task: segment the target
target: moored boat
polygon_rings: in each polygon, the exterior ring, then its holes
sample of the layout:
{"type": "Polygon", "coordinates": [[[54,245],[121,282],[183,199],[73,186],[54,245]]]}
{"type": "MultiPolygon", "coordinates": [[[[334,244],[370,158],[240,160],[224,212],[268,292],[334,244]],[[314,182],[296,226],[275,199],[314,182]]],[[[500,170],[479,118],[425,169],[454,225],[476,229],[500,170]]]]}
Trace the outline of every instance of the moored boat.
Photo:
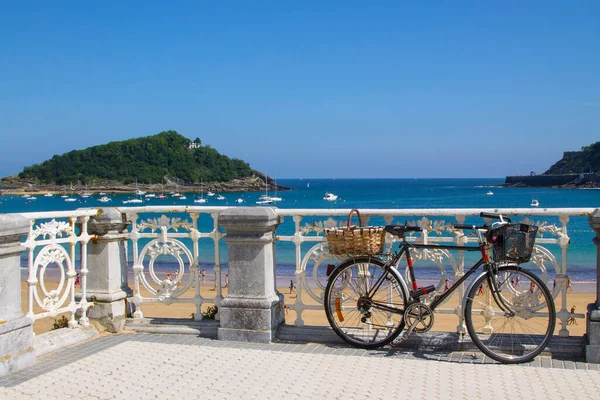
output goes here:
{"type": "Polygon", "coordinates": [[[334,201],[338,199],[338,195],[336,195],[330,192],[327,192],[324,197],[323,199],[329,201],[334,201]]]}

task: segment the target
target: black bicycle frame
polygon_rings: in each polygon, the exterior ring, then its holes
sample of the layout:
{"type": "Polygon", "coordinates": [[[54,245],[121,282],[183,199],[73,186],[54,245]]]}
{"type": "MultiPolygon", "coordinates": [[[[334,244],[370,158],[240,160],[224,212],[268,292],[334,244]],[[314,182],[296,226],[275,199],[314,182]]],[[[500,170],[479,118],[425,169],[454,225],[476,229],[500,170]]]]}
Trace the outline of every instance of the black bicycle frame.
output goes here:
{"type": "MultiPolygon", "coordinates": [[[[432,244],[411,244],[403,241],[400,249],[394,254],[391,260],[385,264],[385,268],[387,269],[397,264],[402,256],[405,254],[409,265],[409,269],[411,280],[414,284],[416,280],[412,266],[412,260],[410,256],[409,248],[436,249],[458,250],[467,251],[481,251],[481,247],[432,244]]],[[[433,310],[449,296],[452,294],[455,289],[463,283],[473,274],[474,274],[481,265],[490,265],[482,258],[475,264],[457,281],[445,292],[435,297],[430,306],[431,309],[433,310]]],[[[375,308],[395,313],[401,314],[405,313],[403,309],[399,309],[382,304],[371,303],[375,308]]],[[[376,292],[383,283],[386,274],[383,274],[378,280],[368,294],[369,299],[376,292]]],[[[415,289],[414,285],[411,291],[415,289]]]]}

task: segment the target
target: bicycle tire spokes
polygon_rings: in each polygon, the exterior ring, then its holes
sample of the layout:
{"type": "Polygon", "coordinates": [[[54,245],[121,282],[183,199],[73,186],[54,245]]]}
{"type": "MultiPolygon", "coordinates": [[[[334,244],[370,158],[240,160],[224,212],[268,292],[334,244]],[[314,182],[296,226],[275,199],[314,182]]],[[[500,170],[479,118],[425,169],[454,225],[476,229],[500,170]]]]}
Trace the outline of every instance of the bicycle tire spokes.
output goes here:
{"type": "Polygon", "coordinates": [[[388,343],[396,337],[403,326],[403,316],[399,310],[403,310],[406,302],[406,297],[402,286],[396,276],[385,268],[383,262],[377,259],[352,260],[341,265],[330,278],[326,289],[324,301],[327,317],[333,329],[342,339],[356,346],[367,348],[375,348],[388,343]]]}
{"type": "Polygon", "coordinates": [[[465,317],[470,336],[482,352],[494,359],[506,363],[525,362],[531,360],[545,348],[553,333],[555,324],[555,310],[553,300],[548,290],[540,279],[530,272],[515,266],[507,266],[498,268],[498,273],[493,277],[485,275],[478,280],[468,294],[465,317]],[[490,289],[489,280],[493,279],[495,288],[490,289]]]}

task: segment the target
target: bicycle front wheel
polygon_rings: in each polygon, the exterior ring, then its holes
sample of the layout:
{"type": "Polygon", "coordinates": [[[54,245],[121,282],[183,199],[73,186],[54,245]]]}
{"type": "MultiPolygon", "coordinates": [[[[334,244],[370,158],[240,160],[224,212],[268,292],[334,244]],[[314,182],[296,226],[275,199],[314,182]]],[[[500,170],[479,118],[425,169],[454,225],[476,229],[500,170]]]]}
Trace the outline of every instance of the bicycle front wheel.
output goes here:
{"type": "Polygon", "coordinates": [[[482,352],[494,360],[504,363],[515,363],[528,362],[544,350],[551,338],[555,328],[556,314],[553,298],[543,281],[534,274],[515,265],[498,267],[497,275],[484,274],[474,284],[468,294],[465,310],[465,318],[468,331],[473,341],[482,352]],[[494,279],[495,284],[490,284],[490,279],[494,279]],[[494,285],[497,290],[494,294],[494,285]]]}
{"type": "Polygon", "coordinates": [[[337,335],[345,341],[355,346],[367,349],[376,348],[390,343],[397,337],[404,327],[403,314],[406,302],[406,292],[396,271],[385,267],[385,263],[381,259],[370,257],[363,257],[348,260],[339,265],[329,278],[324,295],[324,306],[329,323],[337,335]]]}

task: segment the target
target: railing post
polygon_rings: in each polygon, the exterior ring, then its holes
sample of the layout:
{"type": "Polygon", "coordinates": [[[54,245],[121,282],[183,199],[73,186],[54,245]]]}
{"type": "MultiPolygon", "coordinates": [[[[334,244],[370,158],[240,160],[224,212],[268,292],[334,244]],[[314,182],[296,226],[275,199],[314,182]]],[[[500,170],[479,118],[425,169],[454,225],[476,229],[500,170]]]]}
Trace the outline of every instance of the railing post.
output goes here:
{"type": "Polygon", "coordinates": [[[227,209],[220,214],[219,223],[227,232],[224,239],[228,246],[229,289],[227,297],[223,299],[219,310],[220,318],[220,326],[217,337],[221,340],[233,340],[259,342],[269,342],[274,339],[277,327],[284,321],[284,313],[281,305],[282,299],[276,291],[274,253],[274,231],[281,222],[279,217],[272,208],[239,207],[227,209]]]}
{"type": "Polygon", "coordinates": [[[33,347],[33,320],[23,314],[21,304],[20,258],[24,250],[20,243],[21,239],[29,230],[29,220],[18,214],[0,215],[0,376],[35,364],[36,360],[35,351],[33,347]]]}
{"type": "Polygon", "coordinates": [[[592,228],[596,235],[593,241],[596,247],[596,266],[597,270],[596,285],[596,298],[595,302],[588,305],[586,323],[587,321],[586,332],[587,343],[586,348],[586,362],[600,363],[600,209],[596,209],[588,219],[589,224],[592,228]]]}
{"type": "Polygon", "coordinates": [[[94,302],[94,307],[89,310],[88,315],[90,319],[96,320],[110,332],[120,332],[124,325],[126,316],[125,299],[133,294],[127,283],[127,262],[123,243],[125,239],[122,235],[128,224],[122,214],[114,208],[104,208],[99,216],[90,218],[88,225],[88,233],[93,236],[88,245],[87,300],[94,302]]]}

